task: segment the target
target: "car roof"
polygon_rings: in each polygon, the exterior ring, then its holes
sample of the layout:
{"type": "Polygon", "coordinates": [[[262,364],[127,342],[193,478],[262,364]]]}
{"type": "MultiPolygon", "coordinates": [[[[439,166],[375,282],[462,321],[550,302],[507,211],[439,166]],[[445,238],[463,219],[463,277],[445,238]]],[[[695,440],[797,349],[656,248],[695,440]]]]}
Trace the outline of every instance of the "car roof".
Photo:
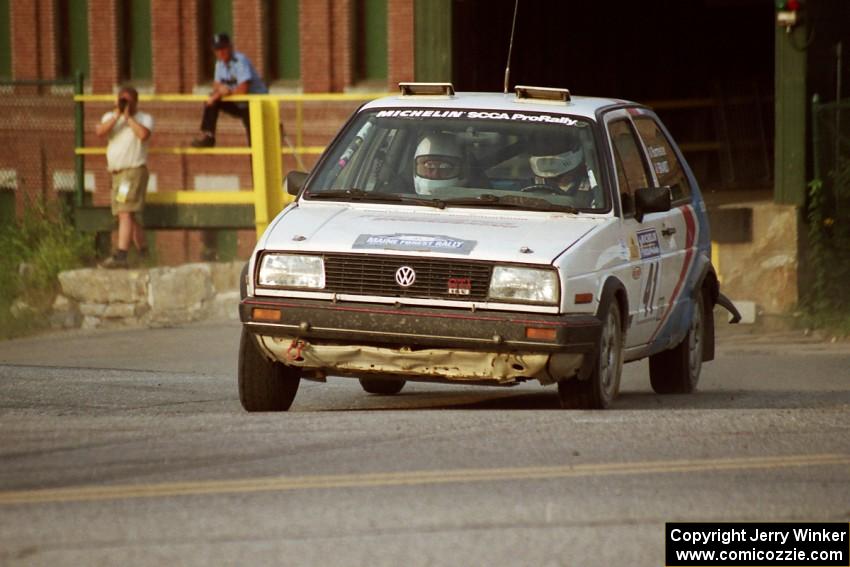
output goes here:
{"type": "Polygon", "coordinates": [[[514,93],[470,92],[457,92],[452,95],[395,95],[374,100],[364,105],[363,109],[402,108],[438,108],[442,110],[449,109],[480,110],[519,112],[527,111],[551,114],[563,114],[584,117],[595,121],[598,109],[614,105],[628,105],[641,106],[636,103],[620,99],[578,96],[572,96],[568,102],[519,99],[514,93]]]}

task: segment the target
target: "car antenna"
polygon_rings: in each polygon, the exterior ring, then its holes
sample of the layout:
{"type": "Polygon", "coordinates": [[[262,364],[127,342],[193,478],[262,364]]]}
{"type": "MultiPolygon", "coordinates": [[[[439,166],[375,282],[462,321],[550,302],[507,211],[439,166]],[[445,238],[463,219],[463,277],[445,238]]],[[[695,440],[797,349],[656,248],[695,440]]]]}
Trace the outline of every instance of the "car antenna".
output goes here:
{"type": "Polygon", "coordinates": [[[513,17],[508,54],[505,73],[504,82],[504,94],[508,94],[509,84],[510,64],[514,35],[516,21],[518,8],[518,4],[519,0],[515,0],[515,7],[513,17]]]}

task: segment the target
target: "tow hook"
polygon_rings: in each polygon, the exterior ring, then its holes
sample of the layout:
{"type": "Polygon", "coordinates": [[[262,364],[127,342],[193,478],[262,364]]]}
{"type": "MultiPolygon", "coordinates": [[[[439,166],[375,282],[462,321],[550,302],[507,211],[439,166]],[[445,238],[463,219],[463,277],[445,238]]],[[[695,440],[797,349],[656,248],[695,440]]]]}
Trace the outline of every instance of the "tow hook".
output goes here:
{"type": "Polygon", "coordinates": [[[303,362],[302,351],[308,344],[307,342],[300,339],[293,339],[285,354],[285,358],[287,362],[303,362]]]}

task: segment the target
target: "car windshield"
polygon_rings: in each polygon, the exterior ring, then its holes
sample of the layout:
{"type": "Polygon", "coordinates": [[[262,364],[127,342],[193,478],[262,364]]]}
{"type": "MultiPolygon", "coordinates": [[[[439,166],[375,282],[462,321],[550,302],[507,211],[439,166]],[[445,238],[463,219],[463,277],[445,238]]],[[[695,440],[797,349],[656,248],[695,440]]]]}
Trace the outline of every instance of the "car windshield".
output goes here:
{"type": "Polygon", "coordinates": [[[601,184],[596,146],[590,120],[570,116],[525,112],[424,109],[381,109],[362,112],[347,128],[311,180],[305,193],[305,198],[446,206],[496,207],[577,212],[601,212],[608,209],[608,200],[601,184]]]}

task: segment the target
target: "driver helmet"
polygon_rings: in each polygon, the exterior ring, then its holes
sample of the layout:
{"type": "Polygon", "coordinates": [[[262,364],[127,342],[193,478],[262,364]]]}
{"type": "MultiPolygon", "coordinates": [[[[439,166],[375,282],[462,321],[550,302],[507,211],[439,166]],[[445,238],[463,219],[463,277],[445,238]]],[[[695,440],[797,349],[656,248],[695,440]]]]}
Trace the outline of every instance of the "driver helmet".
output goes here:
{"type": "Polygon", "coordinates": [[[584,155],[582,147],[579,145],[572,149],[569,149],[561,153],[551,155],[533,156],[530,159],[530,166],[535,176],[544,179],[553,179],[562,177],[576,170],[584,164],[584,155]]]}
{"type": "Polygon", "coordinates": [[[443,133],[432,133],[422,138],[415,151],[414,175],[414,186],[417,193],[421,195],[431,195],[435,189],[460,185],[463,181],[462,171],[463,167],[463,150],[454,135],[443,133]]]}

